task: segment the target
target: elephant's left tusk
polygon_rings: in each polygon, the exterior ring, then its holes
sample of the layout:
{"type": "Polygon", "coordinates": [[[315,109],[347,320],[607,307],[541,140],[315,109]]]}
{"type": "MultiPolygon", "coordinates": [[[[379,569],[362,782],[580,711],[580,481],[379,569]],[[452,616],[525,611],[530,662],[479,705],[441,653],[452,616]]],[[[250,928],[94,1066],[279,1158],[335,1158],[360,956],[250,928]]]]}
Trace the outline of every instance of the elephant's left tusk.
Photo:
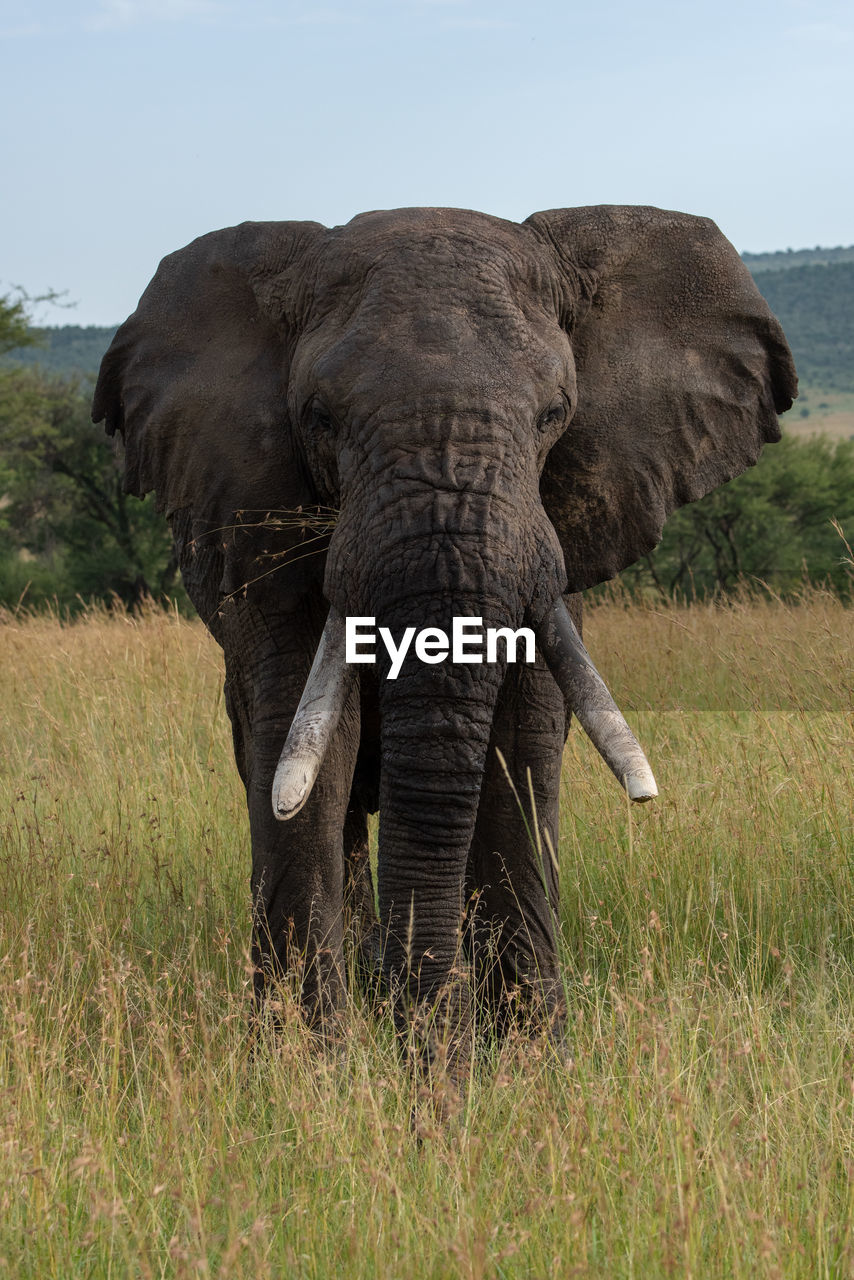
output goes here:
{"type": "Polygon", "coordinates": [[[275,815],[280,820],[290,819],[298,813],[308,799],[356,679],[355,668],[345,662],[345,621],[334,608],[330,609],[319,646],[300,701],[281,753],[272,786],[272,802],[275,815]]]}
{"type": "Polygon", "coordinates": [[[659,794],[654,777],[644,753],[591,660],[562,599],[559,595],[537,631],[537,638],[544,658],[572,710],[593,743],[634,802],[645,802],[659,794]]]}

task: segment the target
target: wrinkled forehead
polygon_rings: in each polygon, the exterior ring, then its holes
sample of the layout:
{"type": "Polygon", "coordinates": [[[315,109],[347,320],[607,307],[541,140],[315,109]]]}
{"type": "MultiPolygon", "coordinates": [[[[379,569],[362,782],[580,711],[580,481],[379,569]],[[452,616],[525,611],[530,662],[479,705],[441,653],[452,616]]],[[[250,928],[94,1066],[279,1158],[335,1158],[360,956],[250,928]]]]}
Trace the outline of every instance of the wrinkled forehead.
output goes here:
{"type": "Polygon", "coordinates": [[[529,228],[476,212],[447,209],[407,209],[363,214],[328,234],[315,295],[321,308],[340,306],[349,297],[364,310],[381,309],[387,321],[398,311],[438,304],[445,310],[457,307],[476,316],[498,312],[550,301],[552,293],[551,265],[539,241],[529,228]]]}
{"type": "Polygon", "coordinates": [[[407,210],[363,215],[326,235],[312,288],[312,310],[295,362],[294,373],[320,388],[331,404],[382,402],[399,395],[401,388],[416,388],[422,400],[515,391],[538,399],[542,381],[571,383],[571,352],[558,320],[554,267],[541,243],[529,228],[484,215],[452,210],[407,210]]]}

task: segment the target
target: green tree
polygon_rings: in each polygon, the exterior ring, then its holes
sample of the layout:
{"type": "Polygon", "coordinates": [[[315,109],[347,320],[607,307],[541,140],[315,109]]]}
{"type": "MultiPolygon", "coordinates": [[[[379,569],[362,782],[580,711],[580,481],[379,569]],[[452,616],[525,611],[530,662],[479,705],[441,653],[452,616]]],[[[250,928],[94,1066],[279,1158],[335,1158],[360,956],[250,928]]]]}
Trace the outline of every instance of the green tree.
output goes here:
{"type": "Polygon", "coordinates": [[[149,500],[141,503],[123,492],[121,461],[90,418],[91,386],[76,380],[49,378],[37,372],[21,371],[6,383],[10,394],[0,401],[0,439],[5,459],[5,519],[9,547],[18,563],[3,591],[7,605],[24,577],[31,582],[30,596],[56,595],[62,603],[79,597],[107,599],[115,595],[132,607],[146,597],[162,598],[176,589],[176,570],[168,528],[149,500]]]}
{"type": "Polygon", "coordinates": [[[784,595],[798,590],[805,579],[824,584],[845,595],[852,594],[851,568],[845,563],[845,549],[831,521],[838,520],[846,530],[854,529],[854,442],[832,443],[821,438],[802,440],[786,436],[779,444],[766,448],[757,466],[698,502],[678,510],[667,523],[659,548],[623,574],[623,580],[636,590],[653,587],[663,594],[705,595],[730,591],[745,579],[760,580],[784,595]]]}
{"type": "MultiPolygon", "coordinates": [[[[68,606],[82,599],[118,597],[131,607],[149,595],[159,599],[178,590],[171,541],[166,525],[149,500],[142,503],[122,492],[122,464],[101,430],[90,421],[91,386],[87,380],[49,376],[36,367],[0,367],[0,603],[14,606],[23,595],[32,604],[51,597],[68,606]]],[[[0,355],[38,340],[28,325],[26,296],[0,299],[0,355]]]]}
{"type": "Polygon", "coordinates": [[[17,300],[7,296],[0,296],[0,356],[19,347],[27,347],[35,345],[38,341],[37,334],[30,328],[26,305],[28,299],[23,293],[17,300]]]}

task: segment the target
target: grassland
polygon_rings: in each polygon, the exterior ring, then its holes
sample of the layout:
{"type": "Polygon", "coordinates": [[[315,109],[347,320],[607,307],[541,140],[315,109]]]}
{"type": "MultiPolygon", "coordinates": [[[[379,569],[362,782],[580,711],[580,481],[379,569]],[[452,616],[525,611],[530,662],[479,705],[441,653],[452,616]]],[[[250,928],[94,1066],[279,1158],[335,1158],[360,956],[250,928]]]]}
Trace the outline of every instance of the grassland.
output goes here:
{"type": "Polygon", "coordinates": [[[561,842],[563,937],[573,1037],[571,1066],[544,1047],[512,1043],[474,1066],[467,1110],[447,1127],[410,1132],[411,1085],[397,1061],[387,1022],[354,1000],[348,1021],[349,1052],[334,1062],[318,1059],[296,1015],[288,1016],[278,1044],[247,1056],[247,834],[221,700],[220,656],[199,625],[157,613],[138,620],[94,614],[70,627],[49,618],[7,618],[0,628],[0,710],[4,738],[0,801],[0,1272],[14,1276],[186,1277],[850,1276],[854,1265],[854,613],[818,593],[791,607],[772,602],[637,611],[609,602],[591,610],[585,635],[602,671],[645,744],[660,781],[661,801],[632,813],[588,743],[574,731],[566,752],[561,842]]]}
{"type": "Polygon", "coordinates": [[[781,421],[784,433],[804,437],[822,434],[832,440],[848,440],[854,438],[854,391],[832,389],[801,381],[798,398],[794,406],[781,421]]]}

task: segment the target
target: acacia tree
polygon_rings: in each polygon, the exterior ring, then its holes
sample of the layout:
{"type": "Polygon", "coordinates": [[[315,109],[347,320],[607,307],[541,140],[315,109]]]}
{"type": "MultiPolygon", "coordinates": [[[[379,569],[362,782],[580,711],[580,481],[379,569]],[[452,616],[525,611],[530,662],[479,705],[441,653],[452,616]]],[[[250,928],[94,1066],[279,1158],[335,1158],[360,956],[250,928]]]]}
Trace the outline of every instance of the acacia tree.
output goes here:
{"type": "Polygon", "coordinates": [[[0,296],[0,356],[14,349],[34,345],[37,341],[37,336],[30,327],[26,307],[28,300],[23,293],[16,300],[7,296],[0,296]]]}

